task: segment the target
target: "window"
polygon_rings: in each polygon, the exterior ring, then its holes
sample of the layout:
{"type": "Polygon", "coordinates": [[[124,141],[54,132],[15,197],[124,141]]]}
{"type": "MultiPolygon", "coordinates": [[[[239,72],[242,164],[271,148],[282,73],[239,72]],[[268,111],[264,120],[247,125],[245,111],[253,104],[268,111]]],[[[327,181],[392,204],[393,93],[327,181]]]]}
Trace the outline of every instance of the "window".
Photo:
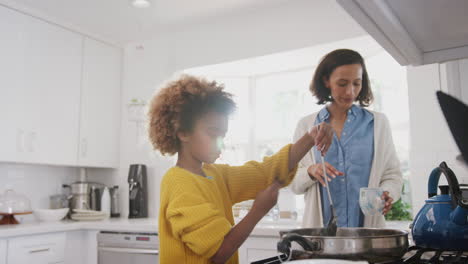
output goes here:
{"type": "MultiPolygon", "coordinates": [[[[183,72],[206,77],[225,84],[226,90],[232,93],[238,106],[237,112],[233,115],[225,141],[225,149],[218,163],[227,163],[233,165],[239,165],[249,160],[261,160],[265,156],[273,154],[286,144],[291,143],[297,123],[302,117],[320,110],[324,105],[316,105],[316,100],[309,91],[309,87],[316,65],[304,66],[306,59],[317,63],[320,57],[337,47],[331,47],[327,51],[323,51],[314,59],[303,55],[302,61],[298,60],[302,51],[276,55],[274,60],[279,64],[290,63],[287,67],[280,70],[275,69],[269,72],[264,64],[257,69],[251,65],[262,65],[256,62],[257,58],[239,62],[232,62],[225,65],[215,65],[193,69],[189,69],[183,72]],[[297,59],[292,61],[291,56],[297,59]]],[[[401,66],[388,54],[380,47],[374,48],[368,54],[363,50],[356,48],[365,58],[375,99],[370,109],[385,113],[390,120],[395,146],[402,165],[404,176],[407,180],[409,176],[409,122],[408,97],[406,79],[406,68],[401,66]]],[[[279,201],[280,211],[297,211],[299,217],[303,213],[304,203],[302,196],[295,196],[287,190],[282,192],[279,201]],[[291,195],[296,202],[291,203],[291,195]]],[[[311,47],[310,49],[324,50],[323,48],[311,47]]],[[[370,39],[362,39],[367,44],[370,39]]],[[[407,194],[402,198],[409,199],[407,194]]]]}

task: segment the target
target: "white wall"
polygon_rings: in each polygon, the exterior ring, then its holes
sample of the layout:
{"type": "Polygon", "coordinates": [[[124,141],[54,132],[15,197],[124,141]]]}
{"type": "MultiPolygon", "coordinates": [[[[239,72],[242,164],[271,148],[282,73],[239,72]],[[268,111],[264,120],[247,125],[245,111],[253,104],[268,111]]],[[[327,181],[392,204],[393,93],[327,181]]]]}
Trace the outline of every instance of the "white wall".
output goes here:
{"type": "MultiPolygon", "coordinates": [[[[49,195],[62,194],[62,184],[68,184],[78,180],[78,169],[54,166],[30,165],[22,164],[0,163],[0,193],[4,193],[5,190],[12,189],[17,193],[25,195],[30,199],[32,209],[49,208],[49,195]]],[[[30,215],[28,216],[17,216],[18,220],[23,219],[27,222],[36,220],[30,215]]]]}
{"type": "MultiPolygon", "coordinates": [[[[411,177],[410,182],[412,189],[413,213],[417,213],[424,203],[427,198],[427,183],[429,175],[432,169],[438,166],[442,161],[446,161],[449,167],[453,169],[458,179],[462,183],[468,183],[468,171],[455,160],[456,155],[460,153],[455,143],[448,127],[436,98],[436,91],[441,90],[446,91],[448,81],[444,73],[446,65],[431,64],[417,67],[408,67],[408,80],[409,98],[411,141],[410,157],[411,177]]],[[[447,184],[445,180],[441,180],[441,183],[447,184]]]]}
{"type": "Polygon", "coordinates": [[[126,182],[129,163],[145,163],[149,166],[150,190],[150,205],[149,212],[150,216],[157,216],[159,204],[159,183],[166,170],[174,164],[174,159],[162,157],[152,150],[146,140],[146,132],[141,127],[138,133],[137,124],[128,120],[126,104],[133,98],[149,100],[160,84],[181,70],[192,67],[242,59],[311,46],[315,45],[364,35],[366,33],[333,1],[317,1],[299,0],[267,9],[228,15],[218,18],[214,18],[181,28],[173,28],[165,34],[150,41],[129,44],[125,49],[123,85],[121,147],[121,168],[115,174],[115,178],[110,178],[103,174],[93,173],[96,178],[119,183],[123,187],[121,191],[124,207],[127,212],[128,200],[128,187],[126,182]]]}

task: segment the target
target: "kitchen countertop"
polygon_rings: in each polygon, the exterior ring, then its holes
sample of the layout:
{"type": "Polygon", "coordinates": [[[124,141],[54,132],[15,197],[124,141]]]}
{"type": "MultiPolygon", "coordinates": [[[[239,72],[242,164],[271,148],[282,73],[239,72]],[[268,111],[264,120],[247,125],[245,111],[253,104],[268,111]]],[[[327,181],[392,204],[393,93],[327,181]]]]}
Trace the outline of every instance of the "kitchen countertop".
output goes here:
{"type": "MultiPolygon", "coordinates": [[[[18,236],[31,235],[44,233],[89,230],[111,231],[132,232],[158,232],[158,218],[129,219],[123,218],[110,218],[110,219],[99,221],[81,221],[65,220],[57,222],[39,222],[23,223],[16,225],[6,225],[0,226],[0,238],[4,238],[18,236]]],[[[301,222],[294,220],[279,219],[278,221],[264,220],[258,223],[252,232],[250,236],[265,237],[279,237],[279,231],[293,229],[301,228],[301,222]]],[[[411,222],[405,221],[388,221],[386,228],[398,229],[410,231],[409,226],[411,222]]],[[[236,223],[241,219],[236,219],[236,223]]]]}
{"type": "Polygon", "coordinates": [[[127,219],[125,218],[111,218],[100,221],[81,221],[65,220],[57,222],[39,222],[23,223],[16,225],[4,225],[0,226],[0,238],[4,238],[18,236],[31,235],[44,233],[89,230],[133,232],[158,232],[158,218],[127,219]]]}

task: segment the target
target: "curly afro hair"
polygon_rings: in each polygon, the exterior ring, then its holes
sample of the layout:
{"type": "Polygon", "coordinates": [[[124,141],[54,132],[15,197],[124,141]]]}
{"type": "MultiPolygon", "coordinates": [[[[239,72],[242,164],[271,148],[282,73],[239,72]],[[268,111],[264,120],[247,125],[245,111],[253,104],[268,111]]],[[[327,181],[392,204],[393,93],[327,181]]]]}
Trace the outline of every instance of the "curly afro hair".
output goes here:
{"type": "Polygon", "coordinates": [[[188,75],[182,75],[179,79],[168,83],[156,93],[150,101],[148,113],[149,124],[148,128],[150,142],[155,150],[159,150],[164,155],[173,155],[180,150],[180,141],[176,134],[179,132],[191,132],[194,127],[195,121],[201,117],[205,113],[213,111],[228,115],[232,113],[236,107],[231,94],[224,91],[224,86],[219,84],[214,81],[210,82],[204,79],[188,75]]]}

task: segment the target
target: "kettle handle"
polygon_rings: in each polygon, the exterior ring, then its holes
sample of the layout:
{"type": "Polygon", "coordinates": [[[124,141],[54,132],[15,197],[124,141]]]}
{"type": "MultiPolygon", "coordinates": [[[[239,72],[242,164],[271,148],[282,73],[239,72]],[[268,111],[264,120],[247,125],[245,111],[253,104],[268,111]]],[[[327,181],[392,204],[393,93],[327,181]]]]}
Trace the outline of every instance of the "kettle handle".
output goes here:
{"type": "Polygon", "coordinates": [[[447,166],[446,162],[442,162],[437,168],[433,169],[430,175],[428,185],[428,197],[430,198],[437,195],[437,189],[439,181],[440,175],[443,174],[446,178],[448,183],[453,206],[459,205],[463,207],[467,206],[461,203],[462,198],[459,183],[453,171],[447,166]]]}

